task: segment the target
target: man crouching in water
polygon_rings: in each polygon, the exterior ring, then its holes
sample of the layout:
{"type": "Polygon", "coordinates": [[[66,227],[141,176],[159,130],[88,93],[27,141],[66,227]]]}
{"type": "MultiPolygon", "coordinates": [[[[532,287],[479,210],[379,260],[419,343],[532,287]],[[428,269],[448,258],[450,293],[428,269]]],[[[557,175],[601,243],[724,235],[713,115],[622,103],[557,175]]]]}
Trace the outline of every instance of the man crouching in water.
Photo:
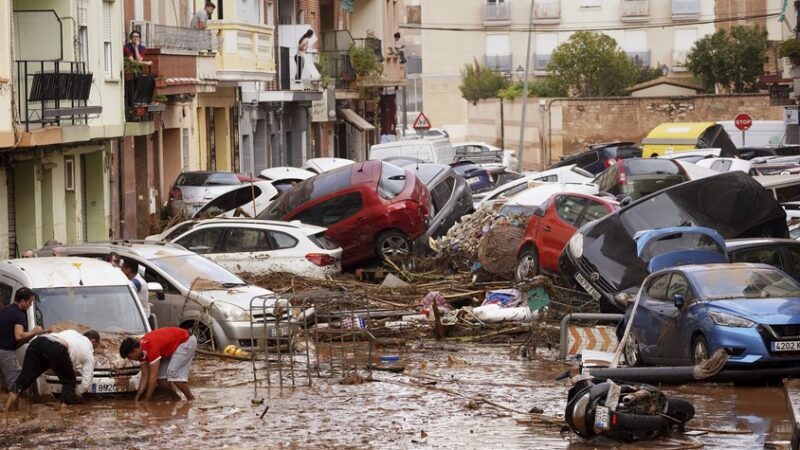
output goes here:
{"type": "Polygon", "coordinates": [[[126,338],[120,345],[120,356],[129,360],[140,363],[141,371],[141,376],[135,400],[138,401],[143,393],[145,393],[144,401],[149,401],[157,384],[174,398],[181,399],[175,390],[176,386],[185,396],[187,401],[195,399],[189,388],[188,379],[197,344],[196,338],[183,328],[173,327],[166,327],[157,329],[146,334],[139,340],[132,338],[126,338]]]}

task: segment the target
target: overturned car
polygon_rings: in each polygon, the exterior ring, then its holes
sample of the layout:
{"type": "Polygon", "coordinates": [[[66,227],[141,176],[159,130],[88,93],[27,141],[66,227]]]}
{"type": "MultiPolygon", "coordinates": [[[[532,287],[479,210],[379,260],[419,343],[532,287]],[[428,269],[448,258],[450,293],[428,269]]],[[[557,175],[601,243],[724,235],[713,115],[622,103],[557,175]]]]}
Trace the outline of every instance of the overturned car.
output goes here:
{"type": "Polygon", "coordinates": [[[559,258],[559,269],[564,278],[573,279],[599,302],[602,311],[617,312],[624,308],[614,301],[615,295],[627,289],[638,287],[649,274],[646,261],[637,256],[635,236],[640,231],[669,227],[700,226],[714,229],[725,239],[744,237],[788,237],[785,212],[771,194],[750,176],[741,172],[731,172],[680,184],[642,198],[599,220],[586,224],[573,235],[559,258]]]}

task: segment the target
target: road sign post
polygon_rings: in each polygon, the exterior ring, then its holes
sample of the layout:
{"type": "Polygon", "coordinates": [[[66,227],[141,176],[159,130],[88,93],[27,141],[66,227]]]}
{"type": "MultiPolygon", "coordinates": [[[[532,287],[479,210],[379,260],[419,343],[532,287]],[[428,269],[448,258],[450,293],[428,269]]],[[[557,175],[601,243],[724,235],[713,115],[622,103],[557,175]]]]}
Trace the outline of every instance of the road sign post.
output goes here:
{"type": "Polygon", "coordinates": [[[746,132],[752,125],[752,119],[750,115],[745,113],[741,113],[736,116],[734,120],[734,124],[742,133],[742,146],[746,145],[745,144],[745,138],[746,132]]]}

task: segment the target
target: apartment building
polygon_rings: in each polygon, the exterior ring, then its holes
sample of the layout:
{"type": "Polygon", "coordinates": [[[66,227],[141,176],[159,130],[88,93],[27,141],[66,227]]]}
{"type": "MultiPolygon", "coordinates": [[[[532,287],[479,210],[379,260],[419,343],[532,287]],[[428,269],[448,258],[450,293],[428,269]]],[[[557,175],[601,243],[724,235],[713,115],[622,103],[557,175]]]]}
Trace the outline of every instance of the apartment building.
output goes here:
{"type": "Polygon", "coordinates": [[[53,239],[63,242],[108,239],[111,233],[111,197],[116,188],[109,169],[125,130],[123,98],[122,58],[118,50],[123,46],[122,1],[76,0],[0,1],[0,36],[7,44],[0,49],[0,99],[4,106],[0,116],[0,259],[17,256],[27,248],[36,248],[53,239]],[[48,30],[47,38],[43,40],[42,30],[48,30]]]}

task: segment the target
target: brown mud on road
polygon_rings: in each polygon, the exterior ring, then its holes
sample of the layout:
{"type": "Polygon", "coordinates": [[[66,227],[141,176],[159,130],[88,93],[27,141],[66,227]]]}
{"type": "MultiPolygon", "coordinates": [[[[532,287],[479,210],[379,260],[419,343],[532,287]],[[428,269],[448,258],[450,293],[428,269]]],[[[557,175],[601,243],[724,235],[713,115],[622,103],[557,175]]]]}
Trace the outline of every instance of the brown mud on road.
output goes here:
{"type": "MultiPolygon", "coordinates": [[[[129,398],[94,398],[65,415],[54,412],[52,403],[21,403],[20,412],[11,414],[10,426],[0,429],[0,447],[5,448],[365,448],[502,448],[507,449],[592,448],[553,427],[520,425],[517,420],[533,407],[541,408],[545,416],[563,416],[567,387],[552,380],[565,367],[565,363],[517,358],[512,345],[483,346],[425,343],[401,353],[406,371],[399,374],[381,371],[372,372],[372,382],[349,376],[348,384],[341,384],[342,376],[312,379],[313,387],[259,389],[257,395],[264,398],[264,404],[253,404],[254,388],[251,363],[198,356],[191,374],[196,402],[159,402],[137,405],[129,398]],[[482,398],[500,404],[502,409],[483,402],[482,398]],[[266,406],[270,406],[263,419],[259,418],[266,406]]],[[[717,428],[754,430],[751,435],[706,435],[692,439],[708,448],[760,448],[764,440],[790,436],[791,426],[781,388],[734,388],[730,386],[689,386],[666,391],[693,401],[699,413],[690,425],[717,428]]],[[[622,448],[664,448],[664,442],[630,444],[622,448]]]]}

